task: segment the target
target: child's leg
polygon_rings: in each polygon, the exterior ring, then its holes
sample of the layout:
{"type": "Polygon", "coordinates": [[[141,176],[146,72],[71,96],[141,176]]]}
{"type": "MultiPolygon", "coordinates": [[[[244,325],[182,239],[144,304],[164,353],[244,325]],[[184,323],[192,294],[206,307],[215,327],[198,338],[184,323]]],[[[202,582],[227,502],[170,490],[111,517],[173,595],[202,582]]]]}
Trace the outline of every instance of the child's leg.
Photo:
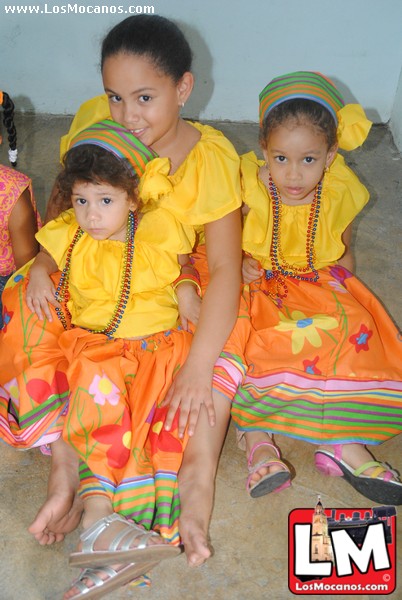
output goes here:
{"type": "MultiPolygon", "coordinates": [[[[64,330],[53,309],[53,322],[41,321],[28,308],[25,301],[26,283],[25,273],[21,270],[13,276],[3,295],[5,322],[0,338],[0,437],[10,445],[24,449],[50,444],[52,448],[52,461],[48,484],[47,498],[30,526],[29,530],[42,546],[63,539],[65,534],[73,530],[78,525],[82,510],[81,504],[76,495],[78,484],[78,462],[75,454],[61,439],[65,408],[69,395],[69,387],[65,373],[67,363],[59,347],[59,339],[64,330]]],[[[58,277],[56,273],[52,279],[57,287],[58,277]]]]}
{"type": "Polygon", "coordinates": [[[48,482],[47,498],[28,529],[42,546],[63,540],[66,533],[73,531],[79,524],[83,509],[82,502],[77,494],[79,484],[78,467],[78,458],[75,451],[60,437],[58,440],[51,444],[52,451],[51,466],[48,482]]]}
{"type": "Polygon", "coordinates": [[[211,555],[208,540],[208,532],[214,498],[216,472],[230,417],[230,402],[217,392],[213,392],[213,396],[216,415],[216,424],[213,428],[209,425],[206,410],[201,410],[194,435],[189,440],[183,458],[183,462],[179,472],[179,486],[181,506],[181,512],[179,522],[179,529],[189,566],[198,566],[205,562],[211,555]]]}

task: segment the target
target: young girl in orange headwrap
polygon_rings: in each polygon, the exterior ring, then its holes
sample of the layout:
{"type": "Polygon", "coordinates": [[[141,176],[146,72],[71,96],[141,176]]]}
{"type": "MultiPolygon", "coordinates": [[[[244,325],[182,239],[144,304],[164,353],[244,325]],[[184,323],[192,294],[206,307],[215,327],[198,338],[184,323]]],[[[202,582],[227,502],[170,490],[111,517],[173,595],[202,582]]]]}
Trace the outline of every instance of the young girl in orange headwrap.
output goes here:
{"type": "Polygon", "coordinates": [[[6,290],[5,300],[12,310],[7,329],[0,338],[0,435],[8,444],[21,449],[49,444],[56,459],[64,452],[64,478],[71,476],[73,485],[80,460],[80,492],[84,507],[83,531],[79,548],[70,558],[71,565],[88,567],[73,584],[64,598],[99,597],[137,577],[163,558],[178,554],[179,537],[178,522],[180,509],[177,477],[188,435],[179,436],[177,417],[169,432],[163,428],[168,408],[163,401],[176,373],[185,360],[192,340],[192,334],[177,327],[178,309],[173,284],[180,272],[178,255],[190,253],[194,240],[192,228],[185,228],[164,208],[156,207],[146,212],[141,209],[137,194],[137,182],[145,167],[156,155],[132,134],[111,120],[105,120],[80,132],[72,141],[58,180],[60,215],[45,225],[36,236],[42,248],[30,267],[15,274],[6,290]]]}
{"type": "Polygon", "coordinates": [[[252,331],[246,349],[247,377],[236,394],[232,414],[240,435],[245,441],[249,471],[247,490],[255,497],[290,486],[291,475],[271,437],[275,432],[316,444],[315,465],[324,474],[343,477],[359,492],[374,501],[387,504],[402,504],[402,485],[395,471],[374,459],[366,447],[381,443],[402,431],[402,346],[400,334],[380,303],[352,273],[353,261],[350,249],[352,222],[368,201],[368,192],[337,152],[338,147],[351,151],[364,141],[371,126],[359,105],[345,105],[340,93],[328,78],[313,72],[297,72],[274,78],[260,94],[260,141],[266,162],[258,161],[253,153],[242,157],[243,195],[246,213],[243,236],[243,248],[246,254],[243,266],[244,279],[250,286],[252,331]]]}

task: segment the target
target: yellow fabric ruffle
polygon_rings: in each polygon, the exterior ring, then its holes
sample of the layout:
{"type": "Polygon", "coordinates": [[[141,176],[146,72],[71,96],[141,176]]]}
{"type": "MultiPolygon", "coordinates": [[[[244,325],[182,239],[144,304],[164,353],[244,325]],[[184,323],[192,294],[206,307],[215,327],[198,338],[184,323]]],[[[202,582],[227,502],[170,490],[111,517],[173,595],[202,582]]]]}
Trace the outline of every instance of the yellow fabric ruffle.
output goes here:
{"type": "MultiPolygon", "coordinates": [[[[149,335],[176,326],[178,316],[176,299],[171,283],[178,277],[180,270],[177,260],[177,255],[190,253],[194,244],[194,234],[192,228],[183,228],[170,213],[160,207],[143,215],[135,235],[135,248],[132,267],[131,286],[131,295],[120,325],[114,336],[124,338],[149,335]]],[[[113,240],[95,240],[85,233],[77,244],[73,252],[69,286],[71,298],[68,304],[73,324],[92,330],[103,329],[110,319],[116,307],[116,299],[119,295],[124,262],[124,242],[113,240]]],[[[73,210],[71,209],[43,227],[36,236],[41,245],[51,254],[61,270],[65,267],[66,253],[78,226],[73,210]]]]}
{"type": "MultiPolygon", "coordinates": [[[[343,157],[338,154],[324,177],[320,212],[315,245],[316,259],[313,263],[317,269],[333,264],[344,254],[345,247],[342,241],[342,234],[368,201],[369,195],[367,190],[345,163],[343,157]]],[[[264,164],[251,152],[241,157],[241,169],[243,200],[250,210],[245,219],[243,234],[243,249],[257,259],[264,269],[271,269],[272,265],[269,257],[272,237],[272,205],[267,189],[258,176],[260,167],[264,164]]],[[[305,248],[306,236],[307,225],[311,204],[292,206],[282,204],[281,245],[286,261],[300,267],[306,264],[305,248]]]]}
{"type": "Polygon", "coordinates": [[[349,151],[353,150],[363,144],[367,137],[373,123],[367,119],[363,109],[359,104],[347,104],[337,112],[338,123],[337,134],[339,147],[344,150],[349,151]]]}
{"type": "Polygon", "coordinates": [[[140,197],[145,203],[151,200],[156,201],[171,212],[182,223],[195,226],[200,226],[221,218],[232,212],[241,206],[240,187],[240,159],[231,142],[219,131],[209,126],[193,122],[191,123],[202,135],[184,161],[173,175],[169,175],[169,161],[165,158],[156,159],[147,164],[146,170],[140,184],[140,197]]]}

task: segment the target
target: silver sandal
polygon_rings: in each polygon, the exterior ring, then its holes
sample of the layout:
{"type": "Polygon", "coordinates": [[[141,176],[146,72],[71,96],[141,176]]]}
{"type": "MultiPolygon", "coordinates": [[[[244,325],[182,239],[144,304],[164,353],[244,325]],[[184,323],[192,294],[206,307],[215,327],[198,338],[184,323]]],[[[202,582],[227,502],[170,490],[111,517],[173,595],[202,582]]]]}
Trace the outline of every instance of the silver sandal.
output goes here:
{"type": "Polygon", "coordinates": [[[77,588],[80,592],[69,599],[71,600],[78,600],[82,598],[88,600],[91,598],[100,598],[112,591],[127,584],[142,575],[146,573],[159,563],[157,562],[149,562],[151,563],[133,564],[129,564],[118,571],[108,566],[104,566],[92,569],[88,568],[82,571],[80,575],[71,585],[70,589],[77,588]],[[84,580],[89,580],[93,585],[89,586],[84,580]],[[102,579],[101,574],[106,574],[108,578],[102,579]]]}
{"type": "Polygon", "coordinates": [[[146,530],[142,527],[116,513],[99,520],[81,534],[82,550],[69,555],[69,565],[75,566],[89,567],[110,564],[156,561],[175,557],[181,553],[181,548],[165,543],[148,545],[149,539],[154,538],[163,539],[157,532],[146,530]],[[111,525],[116,522],[124,523],[125,527],[117,533],[108,546],[107,550],[95,550],[94,545],[101,534],[111,525]],[[132,548],[132,543],[138,539],[138,544],[132,548]]]}

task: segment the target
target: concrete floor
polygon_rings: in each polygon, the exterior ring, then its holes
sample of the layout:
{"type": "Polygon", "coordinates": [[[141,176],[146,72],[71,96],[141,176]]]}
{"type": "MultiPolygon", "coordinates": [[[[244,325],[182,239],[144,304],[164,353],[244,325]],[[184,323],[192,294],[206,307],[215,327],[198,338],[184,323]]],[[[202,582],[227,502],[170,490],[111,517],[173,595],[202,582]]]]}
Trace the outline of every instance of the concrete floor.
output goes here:
{"type": "MultiPolygon", "coordinates": [[[[205,566],[195,570],[188,569],[184,556],[160,564],[152,573],[152,587],[144,589],[123,588],[106,596],[112,600],[176,600],[177,596],[199,600],[243,600],[247,598],[284,600],[295,597],[288,591],[288,549],[287,526],[289,512],[296,508],[314,508],[319,493],[325,508],[370,508],[374,505],[356,492],[342,480],[321,476],[313,467],[313,446],[284,438],[276,439],[286,459],[294,466],[296,474],[292,487],[277,494],[251,500],[244,488],[246,473],[244,454],[236,447],[234,429],[231,425],[224,447],[217,479],[216,499],[210,532],[215,554],[205,566]]],[[[78,532],[69,535],[65,541],[52,547],[39,547],[26,530],[45,496],[49,459],[36,450],[22,453],[2,445],[0,457],[0,476],[2,500],[0,504],[0,600],[58,600],[77,572],[67,566],[68,555],[75,548],[78,532]]],[[[402,326],[402,305],[400,299],[402,284],[401,260],[402,256],[402,215],[401,158],[386,127],[377,125],[372,130],[365,146],[350,155],[347,160],[371,192],[371,202],[357,219],[355,237],[356,272],[375,294],[380,296],[396,322],[402,326]]],[[[17,115],[20,155],[18,168],[32,177],[37,200],[42,213],[57,170],[59,137],[68,129],[70,118],[65,117],[17,115]]],[[[225,122],[216,124],[233,142],[240,153],[257,148],[257,125],[225,122]]],[[[379,448],[376,453],[378,459],[385,460],[402,472],[402,437],[398,436],[379,448]]],[[[400,583],[392,597],[402,600],[402,561],[399,560],[397,579],[400,583]]],[[[397,555],[402,556],[402,521],[397,518],[397,555]]],[[[354,595],[354,599],[385,598],[379,595],[354,595]]],[[[0,148],[0,161],[7,164],[5,145],[0,148]]],[[[328,600],[339,596],[327,595],[328,600]]]]}

